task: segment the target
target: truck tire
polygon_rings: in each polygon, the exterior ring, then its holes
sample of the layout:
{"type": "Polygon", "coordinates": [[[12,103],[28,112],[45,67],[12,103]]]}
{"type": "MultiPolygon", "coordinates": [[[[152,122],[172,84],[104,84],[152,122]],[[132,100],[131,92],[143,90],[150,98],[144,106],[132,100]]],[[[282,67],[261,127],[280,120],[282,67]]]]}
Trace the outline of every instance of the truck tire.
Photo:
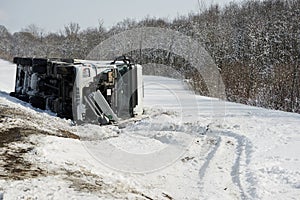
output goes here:
{"type": "Polygon", "coordinates": [[[47,64],[48,60],[47,59],[39,58],[35,58],[33,59],[32,60],[32,72],[35,73],[42,74],[46,74],[47,70],[47,64]]]}
{"type": "Polygon", "coordinates": [[[15,97],[20,100],[22,101],[29,102],[29,96],[28,95],[16,94],[15,93],[15,97]]]}
{"type": "Polygon", "coordinates": [[[29,101],[33,107],[39,108],[43,110],[44,110],[46,109],[45,100],[43,97],[35,96],[31,96],[33,97],[30,97],[29,101]]]}
{"type": "Polygon", "coordinates": [[[35,65],[33,66],[32,67],[32,72],[35,73],[42,74],[46,74],[47,70],[47,66],[41,65],[35,65]]]}
{"type": "Polygon", "coordinates": [[[74,63],[74,59],[63,58],[62,60],[61,58],[61,62],[72,63],[74,63]]]}
{"type": "Polygon", "coordinates": [[[20,65],[20,60],[23,58],[20,57],[14,57],[13,62],[13,63],[18,65],[19,63],[20,65]]]}
{"type": "Polygon", "coordinates": [[[23,66],[31,66],[32,64],[32,58],[22,58],[19,60],[19,64],[21,64],[23,66]]]}
{"type": "Polygon", "coordinates": [[[10,92],[9,96],[10,95],[12,97],[16,97],[16,93],[14,92],[10,92]]]}
{"type": "Polygon", "coordinates": [[[41,58],[34,58],[32,61],[32,65],[38,65],[47,66],[47,59],[41,58]]]}

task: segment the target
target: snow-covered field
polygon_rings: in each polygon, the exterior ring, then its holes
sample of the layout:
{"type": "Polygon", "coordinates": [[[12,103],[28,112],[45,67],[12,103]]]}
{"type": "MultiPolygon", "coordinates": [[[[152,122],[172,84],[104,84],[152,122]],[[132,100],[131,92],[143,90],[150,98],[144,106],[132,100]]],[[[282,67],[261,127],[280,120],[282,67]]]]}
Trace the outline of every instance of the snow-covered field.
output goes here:
{"type": "Polygon", "coordinates": [[[278,111],[274,111],[232,103],[195,95],[180,81],[161,77],[145,77],[145,114],[137,119],[124,121],[117,125],[103,126],[89,125],[73,126],[71,121],[58,118],[52,114],[35,108],[8,95],[14,88],[15,66],[0,59],[0,111],[0,198],[9,199],[180,199],[299,199],[300,195],[300,115],[278,111]]]}

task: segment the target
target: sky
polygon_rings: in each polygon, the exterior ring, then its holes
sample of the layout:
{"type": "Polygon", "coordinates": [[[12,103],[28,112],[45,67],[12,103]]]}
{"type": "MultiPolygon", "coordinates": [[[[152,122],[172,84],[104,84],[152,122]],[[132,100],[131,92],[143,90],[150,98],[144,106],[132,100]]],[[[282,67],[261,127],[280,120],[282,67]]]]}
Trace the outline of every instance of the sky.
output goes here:
{"type": "MultiPolygon", "coordinates": [[[[126,18],[135,19],[140,20],[148,16],[152,17],[173,19],[178,16],[187,15],[192,12],[199,12],[199,5],[198,0],[0,0],[0,25],[4,25],[10,32],[17,32],[29,25],[34,24],[48,32],[54,32],[63,29],[63,27],[71,22],[75,22],[79,24],[82,29],[89,27],[97,27],[100,19],[103,21],[105,28],[109,28],[126,18]]],[[[212,3],[216,3],[223,5],[232,1],[233,0],[199,0],[201,5],[204,3],[207,6],[212,3]]]]}

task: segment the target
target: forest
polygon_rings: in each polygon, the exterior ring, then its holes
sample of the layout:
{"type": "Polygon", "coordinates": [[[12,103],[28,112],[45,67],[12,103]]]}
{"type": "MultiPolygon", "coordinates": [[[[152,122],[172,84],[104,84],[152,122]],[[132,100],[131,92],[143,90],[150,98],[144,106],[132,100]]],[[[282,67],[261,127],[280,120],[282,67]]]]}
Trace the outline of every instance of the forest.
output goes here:
{"type": "MultiPolygon", "coordinates": [[[[18,32],[10,33],[5,26],[0,25],[0,58],[11,60],[15,56],[40,57],[59,57],[84,59],[91,50],[100,43],[110,37],[126,30],[141,27],[153,27],[168,28],[189,36],[198,41],[212,57],[218,68],[225,86],[227,100],[244,104],[291,112],[300,113],[300,22],[300,0],[267,0],[263,1],[249,0],[239,4],[231,3],[223,7],[218,5],[204,6],[199,6],[199,13],[190,13],[185,16],[179,16],[172,20],[152,17],[146,17],[142,20],[126,19],[107,29],[103,26],[103,21],[99,20],[98,26],[85,29],[81,29],[80,24],[71,22],[57,32],[47,32],[32,23],[18,32]]],[[[190,78],[195,91],[202,95],[210,95],[200,74],[195,74],[189,67],[189,63],[176,55],[171,55],[167,52],[148,49],[141,52],[131,52],[130,56],[140,63],[152,63],[172,65],[186,77],[190,78]]]]}

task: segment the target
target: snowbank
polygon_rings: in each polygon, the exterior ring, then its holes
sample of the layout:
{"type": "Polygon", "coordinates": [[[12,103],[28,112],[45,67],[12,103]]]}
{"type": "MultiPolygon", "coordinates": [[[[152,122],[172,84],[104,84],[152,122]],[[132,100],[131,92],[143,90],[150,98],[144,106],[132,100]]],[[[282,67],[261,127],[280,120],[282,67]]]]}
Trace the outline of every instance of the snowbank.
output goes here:
{"type": "Polygon", "coordinates": [[[16,65],[4,60],[0,59],[0,91],[7,92],[9,93],[10,92],[14,91],[16,69],[16,65]]]}

